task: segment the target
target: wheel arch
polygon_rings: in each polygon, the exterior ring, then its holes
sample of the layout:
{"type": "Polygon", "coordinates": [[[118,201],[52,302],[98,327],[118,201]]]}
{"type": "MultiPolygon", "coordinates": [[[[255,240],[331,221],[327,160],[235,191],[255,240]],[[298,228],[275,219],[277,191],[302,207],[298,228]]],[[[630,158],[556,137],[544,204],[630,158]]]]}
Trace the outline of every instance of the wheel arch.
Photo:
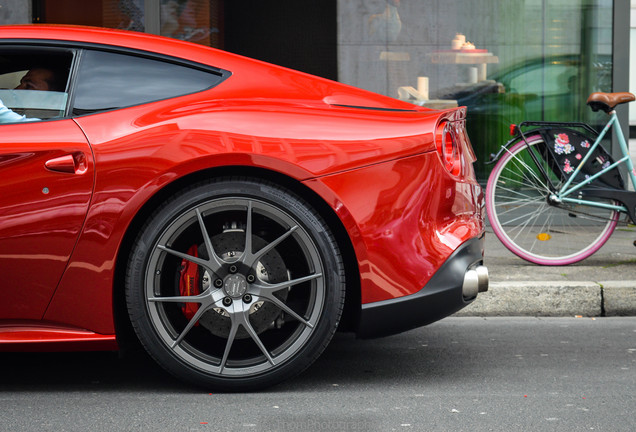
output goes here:
{"type": "Polygon", "coordinates": [[[223,166],[200,171],[182,177],[167,185],[154,194],[138,211],[127,228],[117,253],[113,284],[113,313],[115,329],[120,350],[124,353],[138,344],[137,338],[131,325],[127,312],[125,296],[125,281],[127,265],[137,234],[147,219],[161,204],[166,198],[198,182],[220,177],[242,177],[268,181],[289,189],[308,202],[323,217],[333,233],[341,253],[345,269],[345,304],[339,327],[340,331],[351,331],[357,329],[361,308],[361,289],[359,269],[353,245],[344,225],[331,206],[317,193],[299,181],[282,173],[262,168],[243,166],[223,166]]]}

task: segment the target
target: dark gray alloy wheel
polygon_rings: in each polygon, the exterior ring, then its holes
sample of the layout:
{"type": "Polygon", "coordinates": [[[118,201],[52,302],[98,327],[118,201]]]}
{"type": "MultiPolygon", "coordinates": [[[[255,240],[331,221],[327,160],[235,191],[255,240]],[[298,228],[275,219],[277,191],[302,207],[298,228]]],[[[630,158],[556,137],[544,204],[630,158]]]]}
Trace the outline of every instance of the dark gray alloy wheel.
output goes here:
{"type": "Polygon", "coordinates": [[[130,258],[126,281],[126,297],[130,319],[141,342],[156,361],[173,374],[190,382],[219,390],[253,390],[276,384],[301,372],[317,358],[331,339],[341,315],[344,299],[344,269],[338,247],[326,223],[310,205],[290,191],[271,183],[245,178],[224,178],[199,184],[169,199],[151,217],[138,236],[130,258]]]}

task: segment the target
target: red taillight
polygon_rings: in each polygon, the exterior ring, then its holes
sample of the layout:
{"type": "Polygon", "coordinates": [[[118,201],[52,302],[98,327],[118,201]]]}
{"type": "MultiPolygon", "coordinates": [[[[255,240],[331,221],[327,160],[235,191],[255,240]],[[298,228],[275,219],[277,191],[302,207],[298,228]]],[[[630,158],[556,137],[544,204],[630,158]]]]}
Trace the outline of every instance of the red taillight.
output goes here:
{"type": "Polygon", "coordinates": [[[444,166],[449,173],[455,176],[459,176],[461,173],[461,156],[457,140],[451,122],[444,121],[439,124],[437,129],[436,138],[437,150],[444,166]]]}

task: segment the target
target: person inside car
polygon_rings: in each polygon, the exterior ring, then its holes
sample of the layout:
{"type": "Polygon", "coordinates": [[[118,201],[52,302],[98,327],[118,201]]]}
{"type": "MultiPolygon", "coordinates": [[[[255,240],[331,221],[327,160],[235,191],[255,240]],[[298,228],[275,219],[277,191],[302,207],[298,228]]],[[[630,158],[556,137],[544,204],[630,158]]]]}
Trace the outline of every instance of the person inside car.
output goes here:
{"type": "MultiPolygon", "coordinates": [[[[52,91],[64,91],[65,84],[61,78],[62,74],[54,68],[42,67],[32,67],[21,79],[19,84],[14,90],[29,90],[52,91]]],[[[9,123],[41,120],[36,118],[28,118],[13,111],[5,106],[0,99],[0,123],[9,123]]]]}

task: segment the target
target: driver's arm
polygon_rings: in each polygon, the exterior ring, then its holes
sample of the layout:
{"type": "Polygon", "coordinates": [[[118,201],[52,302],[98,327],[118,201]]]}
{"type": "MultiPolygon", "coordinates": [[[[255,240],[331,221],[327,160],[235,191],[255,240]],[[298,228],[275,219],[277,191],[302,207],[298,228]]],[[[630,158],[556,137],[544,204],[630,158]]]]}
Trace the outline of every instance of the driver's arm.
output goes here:
{"type": "Polygon", "coordinates": [[[40,119],[32,119],[28,118],[23,115],[18,114],[5,106],[0,99],[0,124],[7,123],[24,122],[36,120],[40,119]]]}

